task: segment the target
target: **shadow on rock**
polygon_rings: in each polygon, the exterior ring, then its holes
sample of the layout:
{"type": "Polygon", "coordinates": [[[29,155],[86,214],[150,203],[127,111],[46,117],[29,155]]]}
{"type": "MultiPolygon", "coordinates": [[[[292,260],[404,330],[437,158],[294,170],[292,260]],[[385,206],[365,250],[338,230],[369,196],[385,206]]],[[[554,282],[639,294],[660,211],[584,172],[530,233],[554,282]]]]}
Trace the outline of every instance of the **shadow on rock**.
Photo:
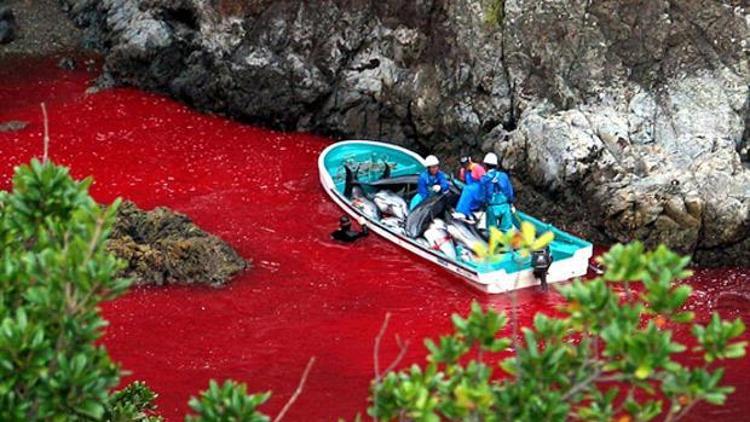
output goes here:
{"type": "Polygon", "coordinates": [[[245,260],[223,240],[200,229],[186,216],[162,207],[149,211],[142,211],[133,202],[125,201],[119,208],[115,225],[111,234],[108,248],[114,254],[127,262],[126,268],[122,270],[121,276],[134,278],[137,284],[205,284],[216,287],[226,284],[236,274],[250,267],[250,262],[245,260]]]}
{"type": "Polygon", "coordinates": [[[16,22],[15,17],[11,9],[0,5],[0,44],[4,44],[9,43],[15,39],[17,30],[17,26],[16,22]]]}

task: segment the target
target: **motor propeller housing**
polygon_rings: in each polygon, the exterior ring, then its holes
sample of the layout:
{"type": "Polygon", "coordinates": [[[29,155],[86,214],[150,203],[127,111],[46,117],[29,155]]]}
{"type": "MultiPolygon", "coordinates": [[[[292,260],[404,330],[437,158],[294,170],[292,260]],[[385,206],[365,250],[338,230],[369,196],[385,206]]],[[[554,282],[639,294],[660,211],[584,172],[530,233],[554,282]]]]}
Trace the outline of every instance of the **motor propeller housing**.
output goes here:
{"type": "Polygon", "coordinates": [[[549,247],[545,247],[544,249],[533,251],[531,255],[531,264],[533,268],[533,273],[536,278],[540,280],[542,290],[546,291],[548,289],[547,282],[547,275],[550,267],[553,261],[553,258],[550,252],[549,247]]]}

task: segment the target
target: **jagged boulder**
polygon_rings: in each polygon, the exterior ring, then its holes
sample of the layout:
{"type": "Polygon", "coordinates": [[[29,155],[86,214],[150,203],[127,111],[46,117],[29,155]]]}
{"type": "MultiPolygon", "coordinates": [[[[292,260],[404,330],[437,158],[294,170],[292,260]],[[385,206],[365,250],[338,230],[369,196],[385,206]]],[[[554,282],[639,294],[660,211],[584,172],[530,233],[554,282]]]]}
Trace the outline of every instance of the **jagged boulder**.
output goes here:
{"type": "Polygon", "coordinates": [[[120,276],[133,278],[137,284],[205,284],[213,286],[220,286],[228,282],[233,276],[249,267],[250,263],[242,258],[226,243],[219,238],[200,229],[186,216],[162,207],[149,211],[143,211],[132,202],[124,201],[118,210],[115,224],[108,243],[108,248],[114,255],[126,261],[127,265],[120,276]]]}

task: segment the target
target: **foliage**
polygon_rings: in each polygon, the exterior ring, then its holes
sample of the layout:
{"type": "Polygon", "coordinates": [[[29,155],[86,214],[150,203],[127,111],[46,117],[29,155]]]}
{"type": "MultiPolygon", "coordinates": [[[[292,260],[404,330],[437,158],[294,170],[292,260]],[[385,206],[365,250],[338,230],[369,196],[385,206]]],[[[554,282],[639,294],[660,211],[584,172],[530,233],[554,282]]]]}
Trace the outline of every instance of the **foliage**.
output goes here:
{"type": "Polygon", "coordinates": [[[490,0],[485,8],[485,20],[487,24],[492,25],[502,26],[505,18],[505,0],[490,0]]]}
{"type": "MultiPolygon", "coordinates": [[[[16,168],[12,192],[0,192],[0,420],[92,420],[152,422],[163,420],[156,413],[155,399],[157,395],[142,382],[135,382],[116,392],[111,391],[120,383],[120,368],[110,358],[105,348],[96,344],[106,323],[99,313],[98,303],[116,298],[128,289],[130,281],[116,276],[122,265],[105,247],[120,201],[109,207],[98,206],[88,193],[92,180],[74,181],[66,168],[33,160],[31,164],[16,168]]],[[[227,382],[221,388],[214,381],[200,399],[192,399],[190,405],[199,415],[186,418],[193,421],[267,421],[268,417],[256,411],[256,407],[266,401],[270,394],[246,395],[246,385],[227,382]]]]}
{"type": "Polygon", "coordinates": [[[106,417],[115,420],[146,420],[146,413],[153,409],[150,403],[154,396],[141,384],[135,384],[110,397],[110,391],[120,383],[120,371],[103,346],[96,344],[106,323],[98,313],[98,303],[118,297],[128,287],[129,281],[114,276],[121,264],[106,251],[105,244],[118,203],[108,207],[99,207],[88,194],[91,178],[76,183],[65,168],[33,160],[31,164],[16,168],[12,192],[0,192],[0,420],[99,420],[106,417]]]}
{"type": "Polygon", "coordinates": [[[271,419],[256,408],[267,401],[271,394],[270,392],[248,395],[246,384],[228,380],[221,386],[211,379],[208,390],[202,392],[199,398],[192,397],[189,402],[190,408],[198,414],[186,416],[185,421],[192,422],[231,421],[236,422],[267,422],[271,419]]]}
{"type": "Polygon", "coordinates": [[[129,421],[138,422],[156,422],[164,420],[161,417],[155,414],[156,408],[154,401],[158,395],[154,392],[143,382],[137,381],[114,393],[110,398],[108,411],[104,419],[109,421],[118,422],[125,422],[129,421]]]}
{"type": "Polygon", "coordinates": [[[692,323],[693,313],[682,311],[692,289],[688,286],[674,282],[689,276],[688,261],[662,246],[652,252],[646,252],[640,243],[614,246],[601,260],[607,269],[602,277],[588,281],[576,281],[558,289],[567,302],[559,310],[560,318],[537,313],[531,327],[522,329],[518,339],[500,336],[507,323],[506,317],[491,310],[484,311],[474,303],[468,318],[453,317],[454,332],[435,341],[427,340],[428,357],[426,365],[388,373],[371,387],[370,415],[380,420],[405,420],[438,421],[442,419],[482,420],[560,420],[571,419],[594,420],[650,420],[660,415],[670,421],[682,417],[699,401],[721,405],[734,388],[720,384],[724,369],[711,367],[708,363],[744,356],[746,343],[736,341],[745,328],[741,320],[723,321],[715,313],[707,325],[693,324],[692,331],[696,345],[692,352],[702,354],[705,365],[691,366],[674,360],[690,353],[684,345],[674,341],[670,326],[692,323]],[[497,362],[505,375],[499,378],[492,371],[497,362]],[[631,290],[630,283],[643,284],[639,291],[631,290]],[[510,345],[515,353],[507,357],[510,345]],[[622,296],[614,287],[625,289],[622,296]]]}
{"type": "Polygon", "coordinates": [[[549,245],[554,238],[554,234],[548,231],[537,237],[536,229],[534,225],[527,221],[522,221],[520,230],[513,229],[506,232],[501,231],[495,227],[491,226],[489,231],[489,240],[487,246],[481,243],[475,244],[473,248],[474,252],[482,261],[491,263],[499,261],[503,259],[505,253],[513,253],[519,258],[527,258],[531,252],[542,249],[549,245]]]}

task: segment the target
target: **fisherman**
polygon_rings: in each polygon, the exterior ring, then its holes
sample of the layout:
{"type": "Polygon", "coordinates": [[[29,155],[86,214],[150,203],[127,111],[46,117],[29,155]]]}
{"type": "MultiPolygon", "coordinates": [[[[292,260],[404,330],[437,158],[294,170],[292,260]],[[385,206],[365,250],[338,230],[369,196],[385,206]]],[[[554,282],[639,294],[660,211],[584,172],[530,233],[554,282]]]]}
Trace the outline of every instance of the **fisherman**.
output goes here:
{"type": "Polygon", "coordinates": [[[507,174],[498,168],[498,158],[496,154],[489,152],[484,158],[483,162],[487,168],[487,172],[480,180],[483,197],[483,201],[486,206],[487,227],[496,227],[505,232],[513,228],[512,214],[516,211],[513,205],[515,198],[515,194],[510,180],[507,174]]]}
{"type": "Polygon", "coordinates": [[[368,236],[369,231],[366,225],[361,223],[362,230],[359,232],[353,231],[351,228],[352,223],[348,216],[342,216],[340,219],[340,228],[331,233],[332,238],[338,241],[349,243],[353,242],[358,239],[364,237],[368,236]]]}
{"type": "Polygon", "coordinates": [[[447,176],[439,168],[439,161],[435,155],[428,155],[425,160],[426,170],[421,173],[417,185],[417,193],[412,199],[410,205],[410,210],[414,209],[417,205],[430,196],[437,194],[449,192],[449,185],[447,176]]]}
{"type": "Polygon", "coordinates": [[[486,172],[483,166],[477,163],[474,163],[470,156],[462,156],[460,159],[461,168],[459,172],[459,179],[467,185],[469,185],[480,182],[482,177],[486,174],[486,172]]]}
{"type": "Polygon", "coordinates": [[[470,156],[464,156],[460,158],[461,168],[459,174],[459,178],[465,185],[461,193],[456,209],[457,212],[461,214],[460,218],[471,221],[473,212],[479,210],[483,204],[483,195],[481,187],[481,179],[486,173],[485,169],[479,164],[473,162],[470,156]]]}

